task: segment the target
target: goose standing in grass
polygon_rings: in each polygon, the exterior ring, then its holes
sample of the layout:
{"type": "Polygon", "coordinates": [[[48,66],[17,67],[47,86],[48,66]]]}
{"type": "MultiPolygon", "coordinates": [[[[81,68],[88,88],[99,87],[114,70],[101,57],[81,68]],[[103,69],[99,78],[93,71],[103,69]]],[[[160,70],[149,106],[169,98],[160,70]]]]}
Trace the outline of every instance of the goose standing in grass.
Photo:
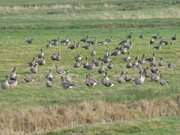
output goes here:
{"type": "Polygon", "coordinates": [[[54,78],[52,71],[52,69],[49,69],[49,71],[46,77],[47,80],[53,81],[53,76],[54,78]]]}
{"type": "Polygon", "coordinates": [[[106,50],[106,51],[103,58],[103,62],[105,63],[109,63],[111,60],[109,52],[106,50]]]}
{"type": "Polygon", "coordinates": [[[74,57],[75,61],[77,62],[81,62],[83,57],[79,54],[78,55],[74,57]]]}
{"type": "Polygon", "coordinates": [[[55,64],[55,69],[57,74],[61,76],[63,76],[67,73],[66,72],[65,70],[60,68],[56,65],[55,64]]]}
{"type": "Polygon", "coordinates": [[[88,87],[95,87],[97,84],[97,80],[96,80],[92,78],[91,78],[90,74],[86,74],[86,78],[85,83],[88,87]]]}
{"type": "Polygon", "coordinates": [[[145,76],[143,72],[141,71],[140,70],[139,77],[135,78],[133,81],[135,85],[142,85],[143,84],[145,80],[145,76]]]}
{"type": "Polygon", "coordinates": [[[1,88],[4,89],[8,89],[10,86],[9,81],[9,77],[7,76],[6,75],[5,79],[1,84],[1,88]]]}
{"type": "Polygon", "coordinates": [[[63,76],[61,78],[61,84],[65,90],[66,89],[72,88],[76,85],[75,84],[71,82],[73,81],[68,80],[63,76]]]}
{"type": "Polygon", "coordinates": [[[160,74],[158,73],[152,73],[151,76],[151,80],[154,81],[160,81],[160,74]]]}
{"type": "Polygon", "coordinates": [[[96,50],[94,48],[91,52],[91,56],[94,57],[96,56],[96,50]]]}
{"type": "Polygon", "coordinates": [[[46,61],[44,56],[42,56],[42,57],[37,59],[36,62],[41,66],[46,64],[46,61]]]}
{"type": "Polygon", "coordinates": [[[55,52],[57,53],[53,53],[51,57],[51,59],[55,61],[59,61],[60,60],[60,56],[59,52],[55,52]]]}
{"type": "Polygon", "coordinates": [[[106,38],[104,41],[104,44],[107,45],[112,43],[112,35],[110,38],[106,38]]]}
{"type": "Polygon", "coordinates": [[[49,69],[49,71],[46,77],[46,86],[48,87],[52,87],[53,83],[53,74],[51,69],[49,69]]]}
{"type": "Polygon", "coordinates": [[[108,69],[112,69],[114,66],[112,63],[112,61],[110,61],[107,66],[108,69]]]}
{"type": "Polygon", "coordinates": [[[160,67],[163,66],[165,66],[164,58],[162,57],[160,57],[160,60],[158,64],[160,67]]]}
{"type": "Polygon", "coordinates": [[[130,75],[129,76],[128,72],[125,72],[124,77],[124,78],[126,82],[130,82],[132,79],[130,75]]]}
{"type": "Polygon", "coordinates": [[[175,41],[176,39],[176,34],[174,34],[171,38],[171,40],[175,41]]]}
{"type": "Polygon", "coordinates": [[[99,69],[98,70],[99,75],[100,74],[105,73],[106,69],[104,64],[105,63],[101,62],[101,65],[99,69]]]}
{"type": "Polygon", "coordinates": [[[81,66],[81,62],[77,61],[74,63],[74,68],[80,68],[81,66]]]}
{"type": "Polygon", "coordinates": [[[118,83],[122,83],[126,82],[125,77],[125,73],[122,71],[120,75],[118,76],[117,81],[118,83]]]}
{"type": "Polygon", "coordinates": [[[32,65],[30,68],[31,73],[36,74],[38,71],[38,63],[35,63],[35,65],[32,65]]]}
{"type": "Polygon", "coordinates": [[[36,57],[33,57],[32,61],[27,64],[30,66],[31,66],[35,65],[36,61],[36,57]]]}
{"type": "Polygon", "coordinates": [[[139,36],[140,39],[143,39],[144,37],[145,36],[141,33],[139,36]]]}
{"type": "Polygon", "coordinates": [[[121,52],[117,47],[116,49],[112,51],[111,56],[116,56],[121,54],[121,52]]]}
{"type": "Polygon", "coordinates": [[[129,52],[127,52],[127,56],[122,59],[126,62],[127,62],[131,60],[131,56],[130,56],[129,52]]]}
{"type": "Polygon", "coordinates": [[[30,74],[29,74],[25,76],[24,81],[27,83],[33,82],[34,80],[33,76],[30,74]]]}
{"type": "Polygon", "coordinates": [[[93,70],[91,69],[95,68],[95,64],[93,63],[89,63],[88,61],[88,57],[86,57],[86,62],[84,64],[84,68],[88,70],[93,70]]]}
{"type": "Polygon", "coordinates": [[[10,72],[9,79],[12,80],[16,80],[17,79],[16,68],[17,67],[13,67],[12,71],[10,72]]]}
{"type": "Polygon", "coordinates": [[[45,54],[44,53],[43,49],[41,47],[40,52],[37,56],[39,58],[43,58],[45,54]]]}
{"type": "Polygon", "coordinates": [[[161,79],[159,82],[161,86],[167,85],[169,82],[169,81],[161,79]]]}
{"type": "Polygon", "coordinates": [[[113,87],[114,85],[112,80],[107,76],[107,72],[104,73],[106,74],[104,74],[102,79],[101,82],[104,86],[109,87],[113,87]]]}
{"type": "Polygon", "coordinates": [[[24,41],[28,44],[32,44],[33,40],[32,37],[29,37],[24,41]]]}

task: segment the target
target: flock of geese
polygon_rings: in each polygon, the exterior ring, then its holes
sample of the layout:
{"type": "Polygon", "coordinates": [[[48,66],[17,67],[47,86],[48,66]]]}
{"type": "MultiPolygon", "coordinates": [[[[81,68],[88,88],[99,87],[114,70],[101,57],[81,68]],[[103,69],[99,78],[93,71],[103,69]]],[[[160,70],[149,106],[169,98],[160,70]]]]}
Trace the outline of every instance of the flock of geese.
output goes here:
{"type": "MultiPolygon", "coordinates": [[[[77,54],[74,58],[74,63],[71,64],[75,68],[83,68],[87,71],[86,76],[84,80],[85,84],[89,87],[94,87],[97,85],[101,84],[107,87],[113,87],[114,85],[115,79],[110,78],[109,73],[114,67],[113,61],[112,57],[122,56],[123,63],[126,67],[126,71],[121,71],[115,81],[121,84],[124,83],[131,82],[135,85],[140,85],[144,84],[147,79],[158,83],[162,86],[166,85],[170,82],[166,79],[162,78],[161,71],[161,67],[175,69],[176,65],[171,63],[166,62],[163,57],[159,58],[153,53],[151,57],[146,57],[144,53],[140,56],[132,57],[130,51],[133,47],[132,38],[133,34],[131,32],[123,41],[119,42],[118,46],[111,51],[107,50],[103,53],[105,54],[101,57],[97,57],[97,53],[93,46],[98,45],[111,45],[113,41],[111,37],[102,41],[97,41],[95,37],[91,37],[87,36],[83,38],[78,41],[73,41],[69,39],[60,40],[58,39],[53,39],[48,41],[47,48],[63,45],[70,49],[75,49],[81,47],[87,50],[91,50],[89,59],[88,56],[82,56],[82,54],[77,54]],[[95,73],[88,72],[92,70],[97,70],[96,74],[99,74],[101,77],[100,81],[95,79],[95,73]],[[137,73],[136,76],[133,76],[127,72],[130,69],[137,73]]],[[[33,75],[38,74],[41,66],[46,65],[46,61],[45,56],[44,49],[40,49],[39,53],[33,57],[32,61],[28,63],[29,69],[29,73],[23,79],[24,83],[28,83],[36,81],[33,75]]],[[[59,78],[61,86],[65,89],[73,88],[76,85],[73,80],[71,75],[70,75],[68,70],[63,70],[65,69],[59,68],[56,64],[55,71],[59,78]]],[[[176,40],[176,35],[174,35],[168,40],[162,38],[159,34],[154,34],[149,41],[149,44],[154,48],[158,50],[165,46],[173,44],[176,40]]],[[[7,76],[6,74],[5,80],[1,82],[1,89],[5,89],[14,88],[20,84],[17,76],[16,67],[13,68],[7,76]]],[[[54,70],[50,69],[45,79],[45,85],[48,87],[53,87],[55,76],[54,70]]],[[[61,61],[62,57],[59,52],[54,52],[51,56],[51,61],[61,61]]],[[[27,44],[32,44],[34,39],[29,38],[25,40],[27,44]]],[[[138,37],[143,40],[145,36],[142,34],[138,37]]]]}

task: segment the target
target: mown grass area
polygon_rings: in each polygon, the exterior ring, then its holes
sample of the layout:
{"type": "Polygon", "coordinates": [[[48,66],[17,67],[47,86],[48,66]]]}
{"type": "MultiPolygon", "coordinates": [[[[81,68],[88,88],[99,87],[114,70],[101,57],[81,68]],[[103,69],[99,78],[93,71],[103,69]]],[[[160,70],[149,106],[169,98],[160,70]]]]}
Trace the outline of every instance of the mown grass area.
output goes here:
{"type": "Polygon", "coordinates": [[[180,131],[179,121],[180,119],[179,117],[171,117],[167,118],[159,118],[148,120],[130,121],[118,122],[107,124],[100,124],[90,125],[86,125],[71,129],[65,129],[58,132],[56,132],[48,133],[47,135],[90,135],[110,135],[108,134],[115,135],[125,135],[123,134],[130,135],[152,135],[150,134],[159,135],[178,135],[180,131]]]}
{"type": "MultiPolygon", "coordinates": [[[[32,57],[38,53],[40,48],[44,47],[47,61],[47,65],[40,67],[40,72],[37,76],[38,82],[29,84],[21,84],[15,89],[1,92],[0,95],[1,106],[9,106],[11,103],[11,107],[16,106],[42,106],[57,104],[64,104],[74,102],[80,102],[85,100],[89,101],[94,100],[102,100],[112,102],[130,102],[144,99],[153,100],[151,99],[162,98],[168,96],[173,96],[179,93],[178,85],[179,79],[179,62],[178,60],[180,49],[178,45],[180,41],[179,38],[174,45],[165,47],[160,51],[154,50],[149,44],[149,39],[154,33],[158,33],[168,39],[175,33],[179,34],[179,20],[175,18],[172,25],[170,20],[153,19],[155,20],[136,20],[131,22],[128,20],[120,21],[122,20],[106,21],[94,21],[93,23],[84,21],[75,22],[73,21],[63,27],[64,22],[60,22],[59,27],[57,24],[57,30],[53,22],[45,24],[42,22],[39,23],[26,21],[24,23],[20,23],[21,29],[15,25],[19,24],[15,22],[14,25],[8,24],[6,29],[2,29],[0,44],[0,55],[1,59],[0,77],[2,81],[4,77],[10,70],[12,66],[16,65],[20,79],[21,81],[28,71],[27,63],[31,61],[32,57]],[[168,61],[178,65],[175,71],[168,69],[162,69],[163,78],[170,80],[170,85],[162,87],[157,83],[150,82],[149,80],[142,86],[135,87],[132,83],[124,84],[119,84],[115,83],[115,87],[111,89],[100,85],[92,89],[85,86],[84,81],[87,70],[81,69],[73,69],[73,59],[76,54],[80,53],[84,56],[88,55],[92,49],[86,50],[79,48],[75,50],[70,50],[63,46],[55,48],[46,49],[47,40],[58,37],[62,39],[65,38],[70,38],[74,40],[78,40],[82,37],[88,34],[95,37],[99,40],[112,36],[114,41],[112,45],[108,46],[108,49],[111,50],[117,46],[118,42],[124,39],[129,32],[133,32],[133,38],[134,48],[131,50],[132,56],[141,55],[145,52],[146,56],[151,56],[154,51],[157,55],[157,57],[164,56],[168,61]],[[54,68],[54,64],[58,64],[59,66],[70,70],[73,77],[77,85],[73,90],[65,90],[60,86],[60,82],[57,76],[53,88],[48,89],[45,85],[45,77],[49,68],[54,68]],[[50,55],[55,51],[60,51],[62,58],[61,62],[56,63],[52,62],[50,59],[50,55]],[[28,45],[24,43],[24,38],[31,36],[34,40],[33,44],[28,46],[28,45]],[[145,38],[142,40],[137,37],[142,33],[144,33],[145,38]],[[26,26],[25,24],[33,26],[34,28],[26,26]],[[125,29],[122,25],[127,26],[125,29]],[[50,28],[54,26],[54,30],[50,28]],[[159,25],[162,28],[158,28],[159,25]]],[[[109,74],[115,81],[117,76],[125,67],[121,59],[123,56],[113,58],[114,68],[109,74]]],[[[105,47],[96,45],[97,53],[98,56],[102,56],[107,48],[105,47]]],[[[92,72],[98,80],[102,77],[97,74],[97,68],[92,72]]]]}

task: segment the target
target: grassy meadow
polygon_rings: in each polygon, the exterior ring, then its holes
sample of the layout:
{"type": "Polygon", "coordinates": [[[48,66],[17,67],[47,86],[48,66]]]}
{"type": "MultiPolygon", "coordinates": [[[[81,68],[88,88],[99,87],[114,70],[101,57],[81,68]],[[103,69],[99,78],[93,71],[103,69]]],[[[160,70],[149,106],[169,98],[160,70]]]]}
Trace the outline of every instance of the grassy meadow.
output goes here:
{"type": "MultiPolygon", "coordinates": [[[[148,135],[153,133],[158,135],[165,134],[178,134],[180,127],[178,124],[180,110],[178,97],[180,94],[179,84],[180,80],[180,19],[180,0],[112,0],[65,0],[67,1],[59,0],[0,0],[0,81],[2,82],[13,66],[17,66],[19,84],[15,89],[3,90],[0,91],[0,108],[1,106],[0,118],[1,122],[0,127],[4,135],[29,134],[44,134],[53,131],[47,135],[81,134],[85,135],[112,134],[137,134],[148,135]],[[96,48],[98,57],[102,57],[106,50],[112,50],[117,47],[119,42],[125,39],[131,31],[133,34],[133,49],[129,51],[133,57],[144,54],[150,58],[154,52],[158,58],[163,57],[169,62],[177,65],[175,70],[164,68],[161,69],[162,77],[169,80],[169,84],[165,86],[160,86],[160,84],[148,80],[141,86],[136,86],[131,83],[119,84],[115,81],[121,71],[126,69],[122,59],[124,56],[113,57],[114,68],[109,73],[110,77],[114,80],[115,86],[111,88],[104,87],[102,84],[94,88],[88,88],[84,83],[85,76],[87,72],[84,68],[77,69],[73,68],[74,60],[74,56],[80,53],[84,56],[89,56],[92,49],[96,48]],[[64,39],[69,38],[77,41],[88,35],[95,37],[100,41],[112,36],[113,41],[112,45],[106,46],[102,46],[96,45],[88,50],[80,49],[71,50],[64,46],[55,47],[47,49],[46,47],[47,41],[56,38],[64,39]],[[64,90],[60,84],[60,80],[56,74],[54,84],[52,88],[47,88],[45,84],[46,82],[45,77],[51,67],[55,71],[55,64],[65,69],[69,70],[76,85],[72,90],[64,90]],[[23,83],[23,77],[30,71],[27,64],[38,53],[40,48],[44,48],[47,64],[39,68],[39,72],[36,76],[37,82],[33,82],[28,84],[23,83]],[[137,112],[137,116],[126,116],[121,114],[113,115],[123,117],[117,117],[117,121],[109,116],[113,114],[113,109],[111,113],[105,111],[111,104],[115,106],[114,111],[121,112],[121,109],[117,110],[115,108],[122,105],[131,113],[131,108],[136,115],[136,112],[133,108],[127,106],[135,104],[141,108],[153,105],[156,109],[157,113],[147,116],[144,110],[137,112]],[[106,120],[106,115],[100,119],[89,122],[85,120],[90,114],[85,112],[86,115],[81,114],[81,105],[87,107],[86,104],[95,104],[99,102],[102,102],[99,108],[104,105],[109,106],[102,111],[97,111],[98,115],[107,113],[110,121],[106,120]],[[151,36],[157,33],[168,40],[176,33],[178,39],[171,45],[163,47],[160,51],[153,48],[149,43],[151,36]],[[71,124],[64,122],[70,113],[71,108],[77,107],[78,118],[72,117],[71,124]],[[59,51],[62,58],[59,62],[54,62],[50,59],[51,53],[59,51]],[[28,37],[33,37],[33,44],[27,45],[24,40],[28,37]],[[56,118],[65,125],[59,125],[58,122],[53,125],[56,118]],[[168,112],[168,108],[172,107],[177,113],[168,112]],[[140,33],[144,33],[144,39],[139,38],[140,33]],[[125,122],[121,122],[122,119],[131,121],[125,122]],[[53,110],[57,110],[57,114],[53,114],[53,110]],[[141,119],[141,115],[145,116],[143,120],[137,120],[141,119]],[[158,124],[152,119],[158,119],[158,124]],[[43,119],[46,124],[41,125],[43,119]],[[161,115],[161,111],[166,113],[161,115]],[[67,112],[62,111],[64,108],[67,112]],[[163,116],[166,118],[159,118],[163,116]]],[[[97,69],[90,71],[98,80],[102,77],[97,74],[97,69]]],[[[136,76],[138,75],[132,71],[128,71],[136,76]]]]}

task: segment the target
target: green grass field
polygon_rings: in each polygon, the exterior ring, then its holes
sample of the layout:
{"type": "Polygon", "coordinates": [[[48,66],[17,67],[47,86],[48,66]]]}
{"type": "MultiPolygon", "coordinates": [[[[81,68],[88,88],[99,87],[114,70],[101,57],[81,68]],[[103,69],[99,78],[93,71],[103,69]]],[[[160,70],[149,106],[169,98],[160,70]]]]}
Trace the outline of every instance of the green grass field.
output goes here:
{"type": "MultiPolygon", "coordinates": [[[[6,112],[23,112],[29,110],[35,110],[39,108],[47,108],[56,106],[75,105],[85,102],[95,102],[102,101],[106,103],[129,104],[140,101],[159,101],[167,99],[175,99],[180,93],[179,85],[180,65],[180,1],[178,0],[122,0],[90,0],[80,0],[76,1],[72,0],[30,0],[0,0],[0,81],[4,80],[5,75],[7,75],[13,66],[17,66],[18,79],[22,81],[24,76],[28,73],[29,69],[27,65],[38,52],[40,48],[44,48],[47,62],[45,66],[40,67],[40,72],[35,78],[39,81],[28,84],[21,83],[14,89],[0,91],[0,105],[2,113],[2,119],[6,112]],[[80,53],[84,56],[89,55],[92,49],[86,50],[80,48],[73,50],[68,49],[64,46],[54,48],[46,49],[46,45],[48,40],[59,37],[60,39],[69,38],[73,40],[79,40],[86,35],[95,36],[98,40],[102,40],[111,36],[113,37],[113,44],[107,47],[97,45],[94,47],[97,51],[97,57],[103,56],[106,49],[113,50],[121,40],[124,40],[131,31],[133,35],[134,48],[130,51],[133,56],[142,55],[151,56],[154,51],[157,57],[164,57],[169,62],[176,64],[176,69],[172,70],[167,68],[161,70],[164,78],[169,80],[169,85],[163,87],[156,83],[147,80],[143,86],[134,86],[132,83],[122,84],[115,83],[114,88],[107,88],[102,85],[92,88],[88,88],[84,83],[85,75],[87,71],[83,68],[77,69],[73,69],[74,56],[80,53]],[[55,69],[55,64],[69,70],[77,86],[71,90],[64,90],[60,84],[59,78],[57,76],[53,88],[47,88],[45,84],[45,78],[49,68],[55,69]],[[177,41],[171,45],[165,47],[159,51],[154,49],[149,45],[149,41],[152,35],[158,33],[166,39],[170,39],[176,32],[177,36],[177,41]],[[50,59],[51,54],[58,50],[63,58],[60,62],[52,62],[50,59]],[[34,40],[32,45],[28,45],[24,42],[27,37],[32,37],[34,40]],[[139,39],[140,33],[144,33],[144,39],[139,39]]],[[[85,134],[89,135],[100,134],[120,134],[135,134],[178,134],[178,121],[171,117],[160,120],[158,127],[156,128],[156,122],[147,120],[129,122],[117,124],[115,120],[110,124],[102,124],[98,121],[93,123],[96,126],[83,126],[84,122],[75,124],[76,129],[71,129],[63,130],[55,134],[85,134]],[[81,127],[77,127],[80,123],[81,127]],[[138,127],[135,126],[137,122],[138,127]]],[[[126,68],[121,59],[123,56],[113,58],[114,67],[109,74],[115,82],[117,75],[126,68]]],[[[6,134],[17,134],[21,131],[27,134],[22,124],[18,130],[12,129],[12,133],[6,134]]],[[[58,127],[43,132],[41,128],[41,134],[59,129],[58,127]]],[[[97,69],[92,71],[98,80],[102,76],[95,74],[97,69]]],[[[2,124],[0,127],[6,135],[4,124],[2,124]]],[[[37,134],[39,130],[32,130],[33,133],[37,134]]],[[[20,117],[17,121],[24,121],[20,117]]]]}

